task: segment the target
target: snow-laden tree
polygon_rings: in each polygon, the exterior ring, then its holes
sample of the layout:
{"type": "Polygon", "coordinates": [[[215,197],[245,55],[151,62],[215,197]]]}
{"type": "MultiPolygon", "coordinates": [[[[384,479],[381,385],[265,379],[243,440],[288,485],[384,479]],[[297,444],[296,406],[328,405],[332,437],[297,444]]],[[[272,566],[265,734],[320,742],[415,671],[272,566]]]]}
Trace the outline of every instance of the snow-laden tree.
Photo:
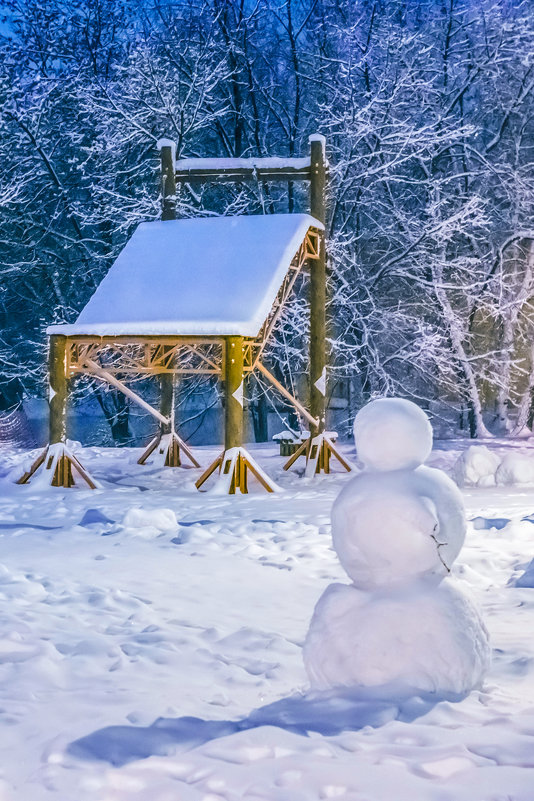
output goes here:
{"type": "MultiPolygon", "coordinates": [[[[329,275],[332,390],[345,393],[353,410],[376,394],[402,394],[413,398],[453,424],[469,425],[471,435],[522,429],[532,415],[532,237],[533,1],[494,0],[304,0],[177,0],[168,4],[99,0],[2,1],[6,19],[1,40],[0,225],[4,267],[0,299],[2,380],[20,374],[28,392],[35,392],[43,372],[44,328],[49,322],[74,319],[138,221],[159,216],[157,139],[165,135],[177,141],[178,156],[300,155],[307,152],[307,136],[318,129],[327,135],[331,163],[329,275]]],[[[178,199],[179,215],[289,211],[306,207],[303,187],[249,185],[182,190],[178,199]]],[[[293,311],[281,319],[272,351],[279,373],[302,390],[307,332],[304,286],[293,311]]],[[[252,393],[257,432],[264,431],[265,393],[259,382],[252,393]]]]}

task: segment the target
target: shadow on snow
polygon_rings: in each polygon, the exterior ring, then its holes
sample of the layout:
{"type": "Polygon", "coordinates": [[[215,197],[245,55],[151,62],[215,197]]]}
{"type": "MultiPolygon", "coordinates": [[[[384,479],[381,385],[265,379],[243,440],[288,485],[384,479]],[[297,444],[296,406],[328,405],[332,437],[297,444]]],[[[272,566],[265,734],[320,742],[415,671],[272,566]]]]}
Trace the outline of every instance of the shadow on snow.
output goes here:
{"type": "Polygon", "coordinates": [[[431,693],[415,693],[407,689],[393,691],[392,686],[375,689],[353,689],[290,696],[255,710],[248,716],[238,721],[204,720],[196,717],[158,718],[151,726],[141,727],[123,725],[106,727],[73,742],[67,748],[67,753],[79,759],[105,761],[115,766],[121,766],[133,761],[192,749],[210,741],[236,733],[265,726],[277,727],[298,735],[307,736],[311,732],[332,736],[347,731],[357,731],[367,726],[377,728],[393,720],[409,722],[425,714],[441,701],[459,701],[466,696],[438,695],[431,693]]]}

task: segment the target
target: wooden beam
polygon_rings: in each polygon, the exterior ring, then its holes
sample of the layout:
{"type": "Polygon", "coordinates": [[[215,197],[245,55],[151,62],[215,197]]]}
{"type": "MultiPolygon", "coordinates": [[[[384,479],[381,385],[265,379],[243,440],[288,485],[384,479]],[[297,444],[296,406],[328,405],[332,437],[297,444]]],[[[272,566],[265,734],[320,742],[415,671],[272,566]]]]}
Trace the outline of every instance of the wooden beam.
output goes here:
{"type": "Polygon", "coordinates": [[[176,183],[200,184],[209,182],[218,184],[225,183],[268,182],[310,181],[310,168],[290,170],[275,170],[244,168],[226,172],[222,172],[218,170],[197,170],[191,169],[182,171],[178,170],[175,174],[176,183]]]}
{"type": "Polygon", "coordinates": [[[255,366],[276,388],[299,412],[308,422],[312,426],[318,426],[319,422],[317,418],[314,418],[302,404],[295,398],[288,391],[267,369],[260,361],[257,361],[255,366]]]}
{"type": "MultiPolygon", "coordinates": [[[[293,260],[276,297],[269,316],[264,323],[256,341],[259,345],[255,359],[256,363],[260,358],[283,310],[286,302],[291,294],[292,289],[305,261],[304,255],[305,251],[303,243],[293,260]]],[[[252,370],[256,366],[255,361],[252,365],[252,370]]]]}
{"type": "Polygon", "coordinates": [[[67,377],[66,372],[66,352],[67,340],[65,336],[59,335],[51,335],[49,345],[49,444],[65,442],[66,434],[67,377]]]}
{"type": "Polygon", "coordinates": [[[212,182],[217,183],[259,181],[275,181],[284,182],[289,181],[310,180],[310,160],[305,158],[269,158],[254,157],[241,159],[223,158],[208,159],[198,158],[182,159],[177,161],[176,166],[175,179],[177,183],[199,183],[212,182]]]}
{"type": "Polygon", "coordinates": [[[223,335],[219,336],[187,335],[148,335],[150,334],[112,335],[72,334],[67,337],[69,343],[79,343],[100,345],[117,343],[118,344],[162,344],[167,345],[178,344],[221,344],[225,338],[223,335]]]}
{"type": "Polygon", "coordinates": [[[171,422],[169,418],[164,416],[158,411],[152,407],[137,394],[110,373],[88,358],[85,364],[90,374],[113,386],[151,414],[163,424],[167,425],[171,422]]]}
{"type": "Polygon", "coordinates": [[[224,378],[225,384],[225,450],[241,446],[243,442],[243,337],[235,336],[226,337],[224,378]]]}
{"type": "MultiPolygon", "coordinates": [[[[322,231],[320,234],[318,258],[312,260],[310,266],[310,343],[309,347],[310,369],[310,410],[313,417],[320,422],[312,426],[310,433],[313,438],[325,430],[326,396],[326,274],[325,235],[322,231]]],[[[326,159],[324,138],[317,135],[310,137],[311,158],[310,213],[318,220],[324,224],[326,220],[326,159]]]]}

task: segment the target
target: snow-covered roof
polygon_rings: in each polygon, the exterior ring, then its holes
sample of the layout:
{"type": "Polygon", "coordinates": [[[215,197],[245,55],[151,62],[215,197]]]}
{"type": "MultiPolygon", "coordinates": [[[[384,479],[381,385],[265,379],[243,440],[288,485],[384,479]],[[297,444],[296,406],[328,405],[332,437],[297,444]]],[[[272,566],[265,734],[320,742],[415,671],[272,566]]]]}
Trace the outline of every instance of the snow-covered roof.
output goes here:
{"type": "Polygon", "coordinates": [[[323,224],[307,214],[271,215],[199,218],[141,223],[118,257],[74,324],[49,326],[48,334],[113,336],[126,335],[231,335],[256,336],[268,315],[288,269],[310,227],[323,229],[323,224]]]}

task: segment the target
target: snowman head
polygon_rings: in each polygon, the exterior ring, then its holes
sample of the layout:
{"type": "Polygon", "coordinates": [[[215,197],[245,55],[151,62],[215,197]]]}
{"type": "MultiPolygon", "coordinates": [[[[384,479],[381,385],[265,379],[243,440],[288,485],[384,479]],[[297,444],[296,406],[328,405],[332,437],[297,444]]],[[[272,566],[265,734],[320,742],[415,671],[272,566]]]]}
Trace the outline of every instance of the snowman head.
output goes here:
{"type": "Polygon", "coordinates": [[[360,410],[356,416],[354,424],[354,434],[358,457],[368,469],[375,471],[390,471],[404,469],[414,469],[423,463],[428,457],[432,448],[432,428],[426,414],[415,404],[408,400],[393,398],[385,398],[372,401],[360,410]]]}

